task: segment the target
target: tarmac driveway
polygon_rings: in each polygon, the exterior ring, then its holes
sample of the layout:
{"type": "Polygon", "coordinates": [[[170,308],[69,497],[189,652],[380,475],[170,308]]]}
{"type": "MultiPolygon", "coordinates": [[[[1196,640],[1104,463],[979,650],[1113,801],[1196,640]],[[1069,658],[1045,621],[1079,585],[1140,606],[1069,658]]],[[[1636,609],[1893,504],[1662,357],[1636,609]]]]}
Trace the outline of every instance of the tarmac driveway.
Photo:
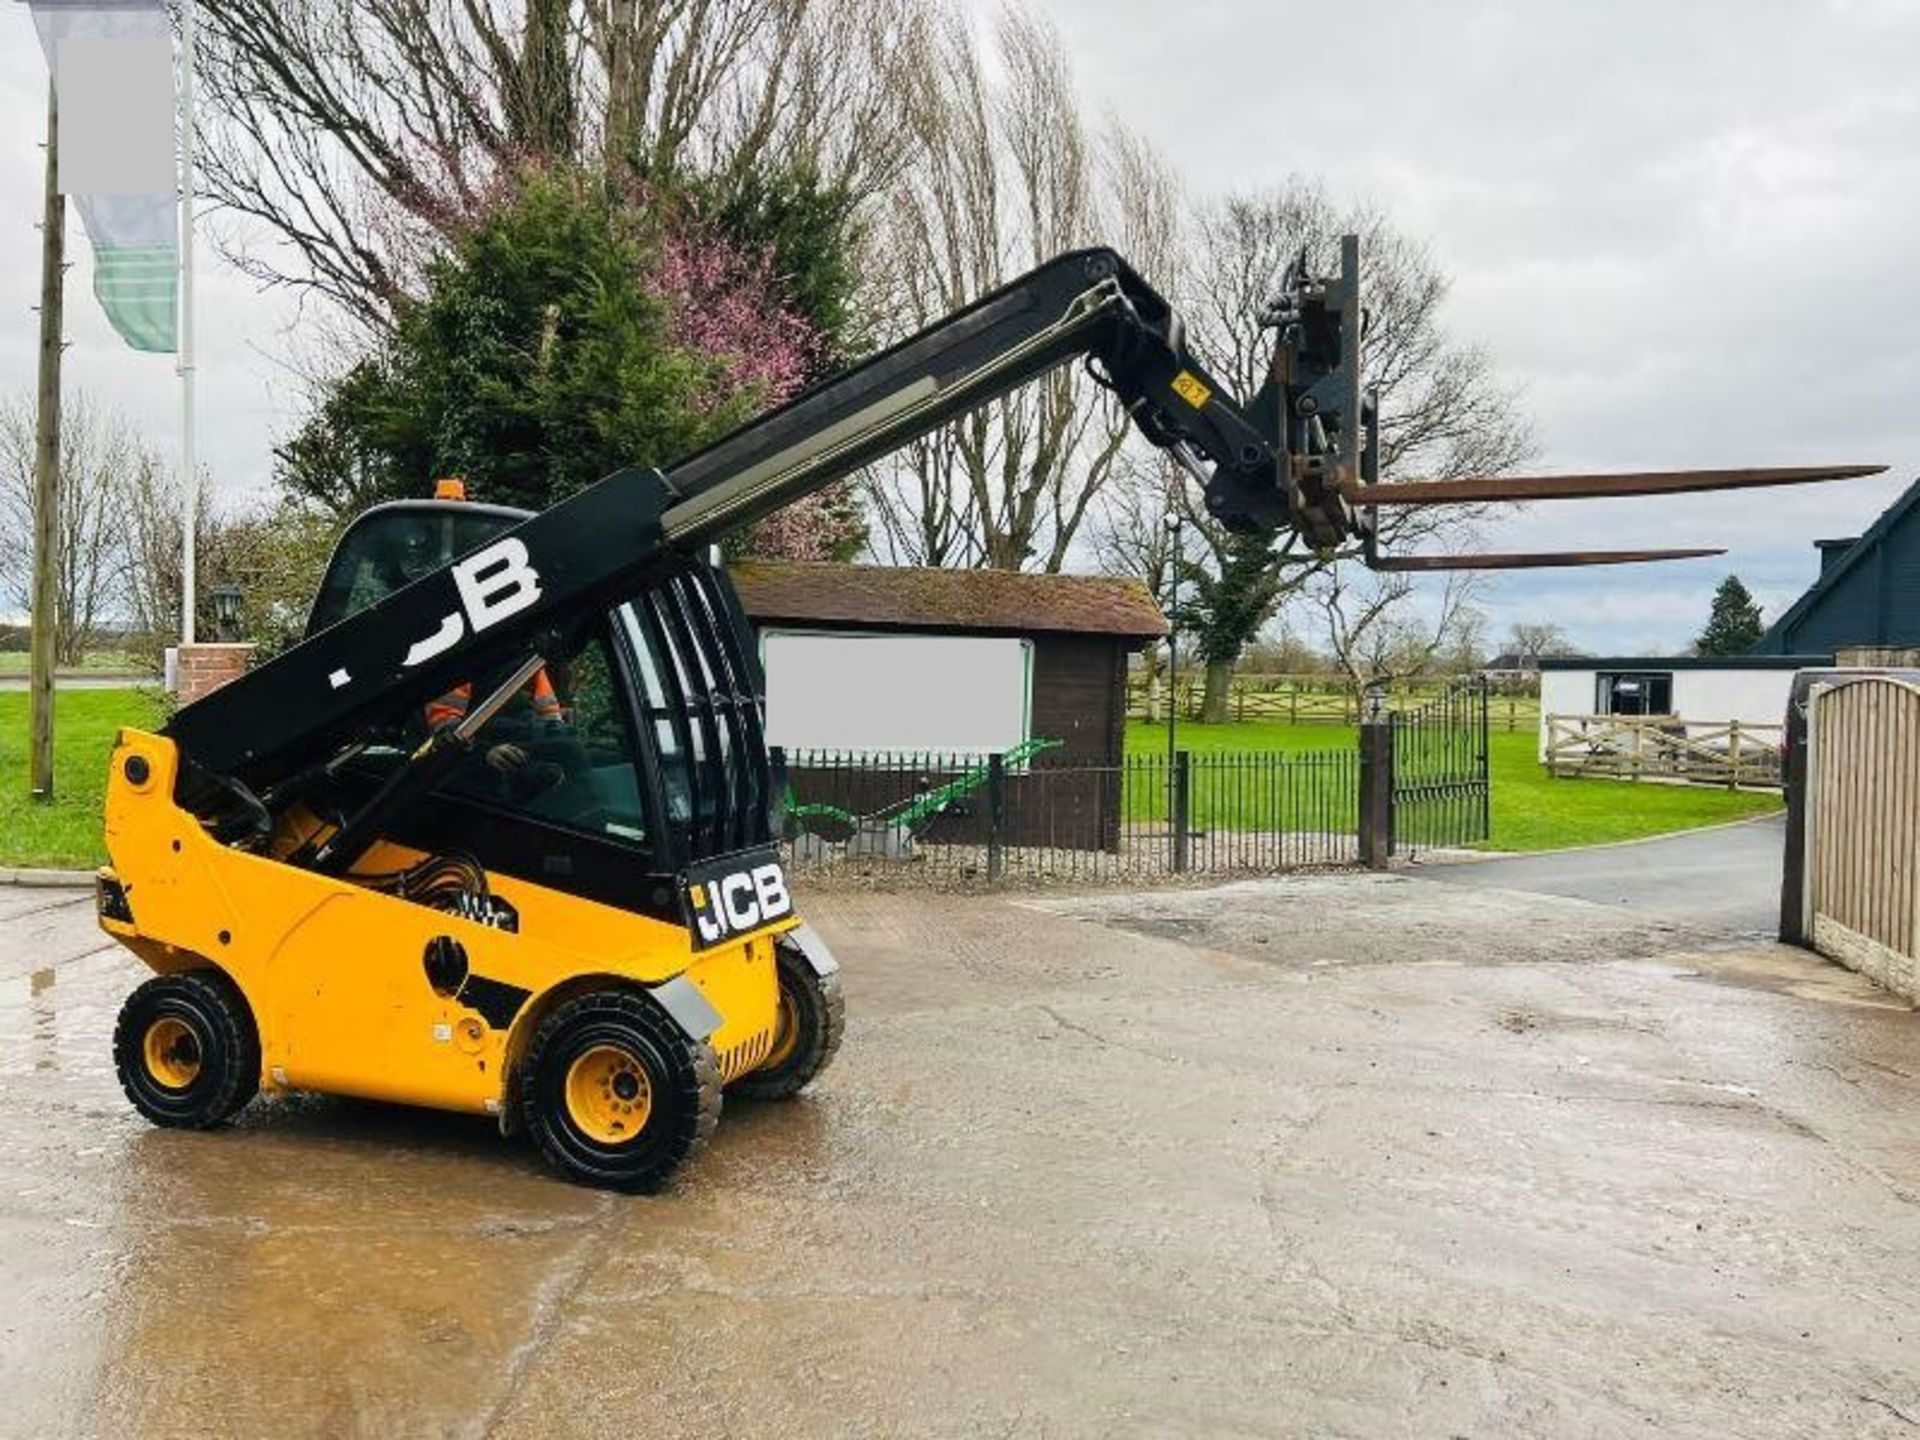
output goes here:
{"type": "Polygon", "coordinates": [[[1450,884],[1548,894],[1636,910],[1698,928],[1754,937],[1777,935],[1785,828],[1784,815],[1615,845],[1431,866],[1418,872],[1424,877],[1450,884]]]}
{"type": "Polygon", "coordinates": [[[1172,891],[1071,896],[802,895],[845,964],[850,1016],[842,1056],[810,1094],[788,1105],[729,1105],[713,1144],[667,1195],[621,1198],[563,1184],[482,1121],[319,1099],[255,1106],[233,1130],[205,1135],[150,1130],[129,1112],[106,1063],[114,1011],[140,971],[94,930],[89,896],[0,889],[0,1435],[411,1436],[1453,1436],[1912,1437],[1920,1414],[1920,1020],[1859,978],[1799,952],[1699,935],[1637,911],[1394,875],[1348,874],[1172,891]]]}

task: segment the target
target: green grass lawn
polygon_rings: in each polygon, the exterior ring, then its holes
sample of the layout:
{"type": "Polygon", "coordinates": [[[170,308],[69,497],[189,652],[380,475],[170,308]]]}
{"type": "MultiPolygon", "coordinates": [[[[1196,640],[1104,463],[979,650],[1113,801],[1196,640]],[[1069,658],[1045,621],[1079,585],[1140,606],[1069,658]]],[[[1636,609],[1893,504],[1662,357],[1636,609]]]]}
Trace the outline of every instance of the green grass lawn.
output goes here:
{"type": "Polygon", "coordinates": [[[1553,777],[1537,760],[1537,735],[1494,735],[1491,746],[1492,836],[1489,848],[1514,851],[1544,850],[1633,839],[1777,812],[1784,804],[1778,792],[1727,790],[1695,785],[1553,777]]]}
{"type": "MultiPolygon", "coordinates": [[[[1218,726],[1180,725],[1179,745],[1196,756],[1188,809],[1196,830],[1269,831],[1276,828],[1329,833],[1351,833],[1358,824],[1358,763],[1354,729],[1335,724],[1248,721],[1218,726]],[[1275,752],[1285,753],[1286,764],[1273,763],[1275,752]]],[[[1127,751],[1137,762],[1126,771],[1123,801],[1127,824],[1148,827],[1166,824],[1170,801],[1165,727],[1131,723],[1127,733],[1127,751]]]]}
{"type": "MultiPolygon", "coordinates": [[[[1491,738],[1492,849],[1530,851],[1630,839],[1766,813],[1780,808],[1778,796],[1686,786],[1552,777],[1537,763],[1534,732],[1495,732],[1491,738]]],[[[150,692],[134,689],[62,691],[57,701],[56,801],[43,807],[26,797],[27,695],[0,691],[0,866],[88,866],[102,861],[100,810],[108,755],[118,726],[157,724],[161,702],[150,692]]],[[[1195,776],[1194,817],[1200,826],[1231,827],[1241,818],[1273,814],[1280,809],[1271,787],[1286,783],[1294,788],[1282,798],[1287,812],[1329,829],[1350,827],[1355,804],[1351,768],[1335,758],[1357,744],[1350,726],[1249,721],[1213,727],[1188,722],[1179,726],[1180,747],[1202,756],[1314,752],[1329,756],[1324,768],[1280,772],[1251,763],[1195,776]]],[[[1151,783],[1129,788],[1128,815],[1135,822],[1164,819],[1165,791],[1151,783]]],[[[1134,723],[1126,731],[1129,754],[1164,755],[1165,726],[1134,723]]]]}
{"type": "MultiPolygon", "coordinates": [[[[60,673],[85,673],[122,674],[137,673],[147,668],[127,654],[115,651],[97,651],[86,654],[78,667],[61,667],[60,673]]],[[[0,675],[27,675],[30,668],[28,652],[22,651],[0,651],[0,675]]]]}
{"type": "MultiPolygon", "coordinates": [[[[1490,740],[1492,835],[1488,848],[1511,851],[1537,851],[1633,839],[1777,811],[1782,803],[1775,793],[1729,792],[1705,787],[1591,779],[1558,779],[1547,773],[1537,760],[1537,734],[1532,731],[1495,731],[1490,740]]],[[[1224,725],[1181,724],[1179,746],[1201,757],[1253,752],[1349,752],[1357,743],[1354,729],[1339,725],[1249,721],[1224,725]]],[[[1129,724],[1126,741],[1129,754],[1165,755],[1165,725],[1129,724]]],[[[1205,805],[1196,794],[1196,824],[1230,823],[1234,805],[1205,805]]],[[[1165,808],[1143,799],[1147,809],[1133,818],[1159,818],[1165,808]]],[[[1345,771],[1324,773],[1326,787],[1345,783],[1345,771]]]]}
{"type": "Polygon", "coordinates": [[[34,867],[84,867],[102,862],[101,810],[109,753],[120,725],[149,726],[158,722],[161,711],[157,696],[137,689],[65,690],[56,695],[55,800],[49,804],[36,803],[28,797],[28,696],[23,692],[0,692],[0,865],[34,867]]]}

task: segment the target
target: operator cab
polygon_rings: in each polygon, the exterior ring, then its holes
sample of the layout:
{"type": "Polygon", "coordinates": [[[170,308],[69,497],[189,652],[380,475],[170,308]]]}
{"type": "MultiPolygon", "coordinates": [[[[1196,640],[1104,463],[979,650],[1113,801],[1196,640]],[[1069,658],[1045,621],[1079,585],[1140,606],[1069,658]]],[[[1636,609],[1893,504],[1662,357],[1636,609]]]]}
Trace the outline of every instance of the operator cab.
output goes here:
{"type": "MultiPolygon", "coordinates": [[[[747,623],[723,571],[696,560],[674,556],[640,592],[573,636],[568,653],[545,655],[542,670],[474,734],[470,753],[421,801],[396,814],[385,832],[395,842],[432,853],[467,852],[489,869],[647,913],[677,913],[675,887],[652,882],[695,863],[767,843],[771,837],[760,701],[763,684],[747,623]]],[[[313,636],[441,568],[530,518],[522,509],[467,502],[444,481],[435,499],[381,504],[358,517],[339,541],[310,613],[306,634],[313,636]]],[[[485,675],[430,700],[401,703],[336,775],[332,810],[350,815],[441,725],[457,721],[501,682],[485,675]]]]}
{"type": "Polygon", "coordinates": [[[358,516],[338,543],[310,611],[304,635],[310,637],[420,579],[530,518],[531,512],[512,507],[466,502],[459,482],[440,481],[433,500],[403,500],[375,506],[358,516]]]}

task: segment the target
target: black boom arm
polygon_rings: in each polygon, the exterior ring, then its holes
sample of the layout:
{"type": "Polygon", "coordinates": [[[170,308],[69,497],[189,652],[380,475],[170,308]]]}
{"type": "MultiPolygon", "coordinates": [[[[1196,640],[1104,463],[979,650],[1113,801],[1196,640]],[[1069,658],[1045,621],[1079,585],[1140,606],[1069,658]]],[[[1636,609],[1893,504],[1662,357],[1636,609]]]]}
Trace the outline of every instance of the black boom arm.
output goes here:
{"type": "Polygon", "coordinates": [[[786,505],[1066,362],[1086,357],[1119,397],[1142,432],[1157,445],[1190,447],[1215,464],[1271,474],[1273,438],[1248,418],[1186,347],[1183,326],[1167,302],[1113,251],[1099,249],[1068,253],[760,418],[665,472],[676,498],[662,519],[673,543],[701,543],[786,505]]]}
{"type": "Polygon", "coordinates": [[[1472,556],[1386,556],[1379,546],[1381,508],[1775,485],[1878,473],[1876,465],[1381,482],[1375,397],[1363,387],[1361,350],[1366,324],[1357,238],[1344,239],[1338,275],[1316,278],[1301,257],[1259,318],[1276,336],[1267,381],[1254,397],[1231,396],[1190,351],[1173,308],[1113,250],[1092,248],[1061,256],[663,470],[623,469],[181,711],[168,728],[197,774],[259,787],[353,742],[372,719],[459,683],[507,673],[534,655],[562,654],[574,632],[732,531],[841,478],[1064,363],[1082,359],[1119,398],[1137,428],[1203,484],[1209,514],[1228,528],[1262,535],[1291,530],[1324,555],[1346,546],[1375,568],[1410,570],[1624,563],[1718,552],[1690,550],[1472,556]]]}
{"type": "Polygon", "coordinates": [[[533,517],[487,545],[318,634],[176,715],[167,730],[199,771],[265,785],[345,742],[370,718],[565,645],[567,635],[724,534],[837,480],[1061,364],[1085,358],[1149,440],[1175,453],[1190,468],[1215,467],[1215,513],[1232,510],[1219,495],[1254,497],[1226,521],[1270,530],[1286,522],[1273,429],[1247,414],[1187,348],[1181,323],[1167,302],[1111,249],[1067,253],[746,425],[664,471],[626,469],[533,517]]]}

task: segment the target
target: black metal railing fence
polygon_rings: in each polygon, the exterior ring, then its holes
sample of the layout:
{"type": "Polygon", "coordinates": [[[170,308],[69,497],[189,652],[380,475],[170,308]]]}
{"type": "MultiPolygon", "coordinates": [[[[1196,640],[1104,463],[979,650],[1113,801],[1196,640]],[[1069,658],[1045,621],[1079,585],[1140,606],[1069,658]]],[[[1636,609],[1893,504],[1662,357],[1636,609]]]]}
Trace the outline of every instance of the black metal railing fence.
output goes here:
{"type": "Polygon", "coordinates": [[[1394,711],[1387,717],[1392,728],[1391,844],[1395,853],[1472,845],[1489,840],[1491,829],[1489,686],[1483,681],[1469,681],[1411,709],[1394,711]]]}
{"type": "Polygon", "coordinates": [[[785,848],[791,867],[803,874],[883,875],[893,870],[961,881],[1052,880],[1091,882],[1197,875],[1249,874],[1356,862],[1359,812],[1359,755],[1352,749],[1279,753],[1129,755],[1118,763],[1093,764],[1057,756],[892,755],[804,752],[788,755],[785,848]]]}

